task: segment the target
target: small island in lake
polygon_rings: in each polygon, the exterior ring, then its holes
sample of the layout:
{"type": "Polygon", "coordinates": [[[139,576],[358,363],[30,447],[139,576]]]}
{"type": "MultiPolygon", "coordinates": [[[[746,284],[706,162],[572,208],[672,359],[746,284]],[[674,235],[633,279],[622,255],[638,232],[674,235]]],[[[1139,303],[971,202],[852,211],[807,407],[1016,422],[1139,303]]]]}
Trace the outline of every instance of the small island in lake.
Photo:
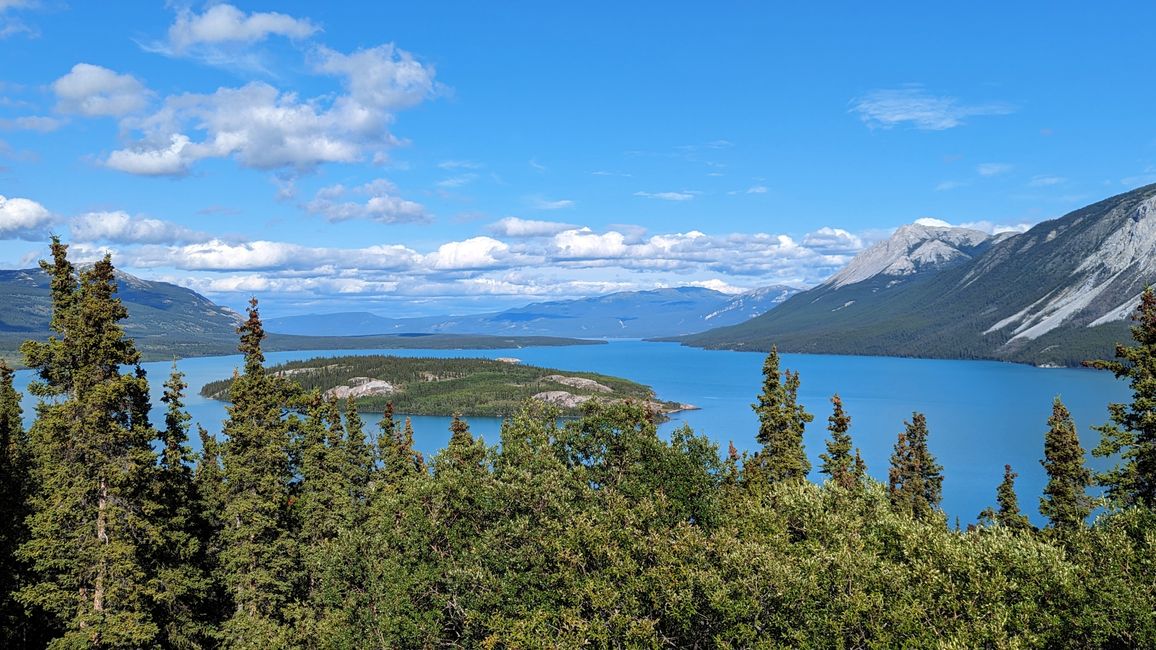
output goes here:
{"type": "MultiPolygon", "coordinates": [[[[320,390],[326,397],[342,400],[353,398],[361,412],[382,412],[389,402],[399,414],[447,416],[456,413],[469,417],[500,417],[512,413],[528,398],[556,405],[564,415],[578,415],[583,404],[591,400],[616,401],[631,400],[645,403],[661,414],[696,409],[691,405],[659,400],[650,387],[624,379],[595,373],[565,371],[522,364],[518,359],[440,358],[371,355],[316,358],[289,362],[270,367],[268,372],[289,378],[307,390],[320,390]]],[[[227,400],[232,378],[206,383],[199,392],[210,399],[227,400]]]]}

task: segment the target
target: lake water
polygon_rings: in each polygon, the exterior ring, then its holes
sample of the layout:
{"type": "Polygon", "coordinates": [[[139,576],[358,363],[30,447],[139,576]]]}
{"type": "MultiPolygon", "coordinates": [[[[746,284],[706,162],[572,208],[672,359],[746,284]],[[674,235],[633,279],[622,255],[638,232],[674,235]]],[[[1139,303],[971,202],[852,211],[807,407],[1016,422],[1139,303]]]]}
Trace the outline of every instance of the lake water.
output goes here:
{"type": "MultiPolygon", "coordinates": [[[[1036,508],[1046,477],[1039,462],[1053,397],[1060,394],[1072,412],[1086,450],[1095,446],[1099,435],[1089,427],[1105,422],[1108,402],[1129,400],[1127,385],[1107,373],[1080,369],[1045,369],[995,362],[784,354],[781,366],[799,371],[801,377],[800,400],[815,417],[804,436],[807,452],[816,468],[824,445],[830,396],[838,391],[852,420],[851,432],[872,476],[885,481],[894,439],[915,410],[927,415],[930,448],[944,467],[944,508],[952,521],[972,522],[980,510],[992,504],[1006,462],[1020,474],[1017,485],[1021,508],[1038,524],[1044,523],[1036,508]]],[[[756,451],[757,419],[750,406],[761,389],[762,353],[699,350],[661,342],[613,341],[606,345],[495,350],[386,350],[281,352],[267,354],[269,364],[314,357],[359,354],[448,357],[516,357],[525,363],[574,371],[593,371],[627,378],[653,387],[660,398],[697,405],[702,409],[677,414],[660,429],[666,433],[685,423],[718,443],[724,454],[729,441],[740,450],[756,451]]],[[[187,407],[194,421],[217,433],[225,414],[224,405],[197,395],[203,383],[230,376],[241,363],[241,356],[184,359],[177,363],[190,385],[187,407]]],[[[416,447],[429,456],[448,442],[448,417],[414,417],[416,447]]],[[[162,406],[159,399],[170,363],[145,364],[153,389],[154,405],[162,406]]],[[[471,430],[496,444],[501,421],[489,418],[470,419],[471,430]]],[[[32,375],[29,371],[17,372],[17,388],[23,391],[32,375]]],[[[33,415],[34,401],[25,397],[25,417],[33,415]]],[[[157,409],[155,422],[164,422],[161,408],[157,409]]],[[[1103,461],[1089,459],[1092,467],[1103,467],[1103,461]]]]}

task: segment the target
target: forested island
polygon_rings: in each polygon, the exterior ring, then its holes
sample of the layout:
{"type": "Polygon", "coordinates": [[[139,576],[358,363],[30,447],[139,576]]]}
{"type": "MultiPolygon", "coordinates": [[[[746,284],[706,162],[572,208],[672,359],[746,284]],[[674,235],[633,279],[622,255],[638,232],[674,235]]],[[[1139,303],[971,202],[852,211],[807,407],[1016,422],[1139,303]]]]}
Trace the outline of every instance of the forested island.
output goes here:
{"type": "MultiPolygon", "coordinates": [[[[518,411],[527,399],[555,405],[564,416],[580,415],[582,406],[591,400],[609,402],[633,401],[661,414],[694,408],[689,405],[658,401],[652,388],[624,379],[595,373],[566,371],[525,365],[516,359],[440,358],[369,355],[359,356],[325,357],[289,362],[270,367],[267,371],[273,375],[287,378],[307,391],[318,391],[325,399],[350,400],[359,412],[383,413],[389,408],[408,415],[453,415],[495,417],[509,416],[518,411]]],[[[229,389],[235,379],[224,379],[205,384],[201,390],[202,396],[229,401],[229,389]]]]}
{"type": "Polygon", "coordinates": [[[23,345],[24,362],[39,376],[29,389],[41,400],[32,426],[26,431],[10,368],[0,371],[0,647],[65,648],[730,647],[1155,647],[1156,628],[1156,294],[1147,290],[1138,309],[1134,345],[1119,347],[1116,360],[1095,363],[1130,383],[1134,399],[1110,407],[1096,454],[1115,459],[1115,468],[1091,473],[1063,402],[1036,406],[1048,431],[1038,444],[1049,481],[1038,506],[1048,525],[1035,529],[1021,511],[1010,466],[978,526],[952,526],[939,507],[944,475],[926,442],[933,433],[919,412],[900,428],[884,483],[872,479],[854,447],[852,416],[833,395],[819,485],[808,481],[802,429],[815,418],[797,400],[801,377],[781,367],[774,349],[765,359],[762,388],[753,386],[760,447],[752,453],[725,451],[685,426],[665,439],[656,434],[655,413],[637,402],[589,401],[580,418],[560,421],[557,408],[530,400],[505,420],[496,446],[474,436],[465,420],[454,417],[449,445],[430,459],[415,451],[411,431],[388,415],[374,431],[363,426],[356,404],[326,398],[265,367],[263,327],[255,299],[238,331],[244,364],[230,387],[229,415],[220,432],[197,431],[202,450],[191,452],[182,374],[176,368],[164,384],[164,422],[150,422],[149,381],[139,366],[140,354],[119,324],[125,319],[108,257],[79,274],[55,239],[51,263],[54,338],[23,345]]]}

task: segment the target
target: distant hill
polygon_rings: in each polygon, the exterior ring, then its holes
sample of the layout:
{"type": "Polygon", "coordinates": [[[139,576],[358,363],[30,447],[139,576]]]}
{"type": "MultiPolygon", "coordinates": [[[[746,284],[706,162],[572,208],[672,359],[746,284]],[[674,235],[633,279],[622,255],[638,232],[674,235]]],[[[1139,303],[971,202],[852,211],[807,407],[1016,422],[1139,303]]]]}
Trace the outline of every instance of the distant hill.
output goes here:
{"type": "MultiPolygon", "coordinates": [[[[218,305],[192,290],[169,283],[145,280],[119,270],[116,274],[119,297],[129,313],[123,327],[147,360],[236,353],[238,338],[236,328],[242,318],[236,311],[218,305]]],[[[445,333],[426,335],[398,334],[364,337],[298,336],[270,334],[265,344],[266,350],[335,349],[382,349],[423,348],[446,349],[500,349],[533,346],[584,344],[589,342],[557,337],[460,335],[445,333]]],[[[0,356],[16,362],[19,358],[18,347],[27,339],[45,340],[50,333],[51,306],[48,277],[38,269],[0,270],[0,346],[0,356]]]]}
{"type": "MultiPolygon", "coordinates": [[[[218,305],[192,290],[170,283],[150,281],[119,271],[116,275],[119,297],[128,310],[129,316],[124,325],[126,333],[137,341],[138,348],[148,357],[175,356],[191,356],[236,347],[236,329],[241,316],[233,310],[218,305]]],[[[0,312],[0,350],[7,356],[15,357],[15,351],[25,339],[42,340],[48,336],[51,311],[48,277],[40,268],[17,270],[0,270],[0,300],[5,306],[0,312]]]]}
{"type": "Polygon", "coordinates": [[[286,317],[269,319],[265,325],[270,331],[297,335],[359,335],[406,331],[453,333],[479,333],[501,335],[539,335],[600,338],[641,338],[679,335],[702,331],[719,326],[740,323],[771,310],[799,290],[791,287],[773,286],[737,295],[728,294],[704,288],[688,287],[617,293],[582,299],[536,303],[500,312],[467,316],[391,319],[364,312],[353,312],[286,317]]]}
{"type": "Polygon", "coordinates": [[[775,310],[744,323],[681,338],[685,344],[702,347],[765,350],[776,343],[782,351],[801,352],[996,359],[1043,364],[1074,365],[1085,359],[1112,355],[1115,343],[1130,340],[1128,319],[1144,287],[1156,281],[1156,185],[1150,185],[1099,202],[1050,221],[1043,222],[1024,233],[989,236],[977,231],[915,224],[901,228],[889,239],[859,254],[848,266],[819,286],[796,295],[775,310]]]}

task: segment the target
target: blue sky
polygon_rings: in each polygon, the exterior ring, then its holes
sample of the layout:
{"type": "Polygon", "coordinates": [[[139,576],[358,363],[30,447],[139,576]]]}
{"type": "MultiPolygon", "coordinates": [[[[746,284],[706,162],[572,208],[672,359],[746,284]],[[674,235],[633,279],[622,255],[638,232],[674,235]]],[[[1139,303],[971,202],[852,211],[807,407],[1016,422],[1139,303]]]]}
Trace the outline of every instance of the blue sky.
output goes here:
{"type": "Polygon", "coordinates": [[[1019,229],[1156,179],[1156,127],[1151,44],[1143,27],[1156,19],[1156,7],[1139,3],[971,3],[958,8],[929,3],[446,3],[114,3],[0,0],[0,268],[26,267],[45,254],[47,233],[60,233],[79,260],[113,252],[115,264],[143,277],[179,282],[234,308],[257,294],[267,315],[356,309],[397,316],[490,310],[534,301],[694,283],[733,291],[780,283],[811,285],[827,277],[858,250],[903,224],[925,216],[988,230],[1019,229]]]}

